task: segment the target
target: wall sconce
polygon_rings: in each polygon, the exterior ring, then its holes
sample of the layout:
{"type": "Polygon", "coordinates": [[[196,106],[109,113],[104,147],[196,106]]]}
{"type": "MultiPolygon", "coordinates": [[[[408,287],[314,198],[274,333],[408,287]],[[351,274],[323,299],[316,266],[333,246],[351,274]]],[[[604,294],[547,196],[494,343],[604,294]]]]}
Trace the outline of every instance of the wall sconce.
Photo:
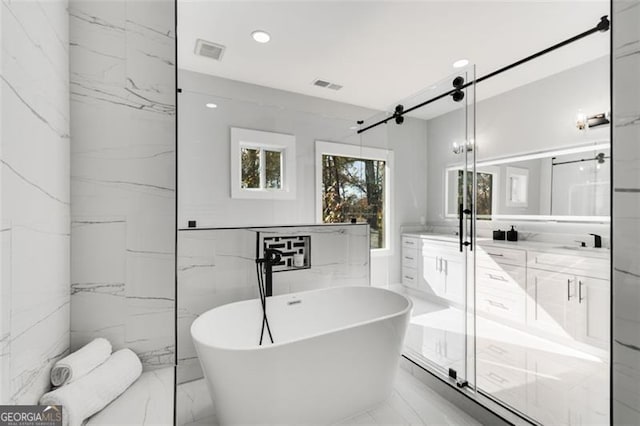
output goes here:
{"type": "Polygon", "coordinates": [[[585,130],[589,128],[605,125],[610,123],[609,117],[609,113],[601,113],[589,116],[585,115],[580,109],[576,116],[576,127],[580,130],[585,130]]]}
{"type": "Polygon", "coordinates": [[[576,127],[580,130],[585,130],[587,126],[587,118],[586,114],[579,110],[576,116],[576,127]]]}
{"type": "Polygon", "coordinates": [[[471,140],[463,144],[459,144],[459,143],[454,141],[452,144],[452,149],[453,153],[458,154],[460,154],[466,152],[473,152],[474,142],[475,141],[471,140]]]}

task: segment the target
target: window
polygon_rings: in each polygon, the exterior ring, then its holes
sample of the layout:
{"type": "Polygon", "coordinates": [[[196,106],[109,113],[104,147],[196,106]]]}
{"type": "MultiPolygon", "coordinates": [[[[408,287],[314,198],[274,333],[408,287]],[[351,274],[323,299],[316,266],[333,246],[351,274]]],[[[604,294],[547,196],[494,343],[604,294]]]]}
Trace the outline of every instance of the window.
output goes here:
{"type": "Polygon", "coordinates": [[[282,152],[268,149],[243,147],[241,149],[241,180],[240,185],[242,189],[282,189],[282,152]]]}
{"type": "MultiPolygon", "coordinates": [[[[478,220],[485,219],[490,219],[497,206],[497,171],[485,171],[476,171],[477,186],[476,201],[476,212],[478,220]]],[[[458,168],[452,168],[447,170],[447,217],[458,217],[458,207],[463,201],[464,172],[458,168]]],[[[469,206],[472,202],[472,185],[469,183],[467,187],[467,203],[469,206]]],[[[471,179],[472,174],[468,174],[468,179],[471,179]]]]}
{"type": "Polygon", "coordinates": [[[390,169],[392,161],[392,152],[385,150],[366,147],[317,141],[316,146],[316,154],[318,206],[318,221],[324,223],[334,223],[365,222],[370,225],[370,249],[386,249],[390,247],[390,204],[388,187],[390,187],[390,169]]]}
{"type": "Polygon", "coordinates": [[[236,128],[231,128],[231,194],[233,198],[282,199],[295,199],[295,137],[290,135],[236,128]]]}

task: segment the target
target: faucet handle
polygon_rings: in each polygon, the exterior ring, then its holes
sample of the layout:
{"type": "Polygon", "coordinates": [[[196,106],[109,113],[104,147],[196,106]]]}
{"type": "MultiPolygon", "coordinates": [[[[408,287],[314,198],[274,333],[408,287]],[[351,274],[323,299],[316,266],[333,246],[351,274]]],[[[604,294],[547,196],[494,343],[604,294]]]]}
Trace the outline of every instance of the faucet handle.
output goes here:
{"type": "Polygon", "coordinates": [[[602,246],[602,238],[600,235],[592,233],[588,234],[594,237],[594,248],[601,248],[602,246]]]}
{"type": "Polygon", "coordinates": [[[586,243],[585,241],[575,240],[573,241],[580,243],[580,247],[586,247],[586,243]]]}

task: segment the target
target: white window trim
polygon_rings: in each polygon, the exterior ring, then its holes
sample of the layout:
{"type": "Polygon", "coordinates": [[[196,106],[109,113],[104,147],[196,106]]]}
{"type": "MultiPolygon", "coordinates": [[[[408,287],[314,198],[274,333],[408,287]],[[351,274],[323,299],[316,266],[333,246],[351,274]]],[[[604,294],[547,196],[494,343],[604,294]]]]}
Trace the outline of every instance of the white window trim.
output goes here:
{"type": "MultiPolygon", "coordinates": [[[[496,212],[498,208],[498,198],[500,195],[500,171],[499,167],[486,166],[481,168],[476,167],[476,173],[484,173],[493,175],[492,182],[492,212],[496,212]]],[[[464,170],[464,165],[460,165],[456,166],[450,166],[445,168],[444,177],[445,189],[444,194],[445,218],[451,219],[458,218],[458,213],[450,213],[449,198],[449,172],[460,170],[464,170]]],[[[478,218],[487,219],[496,218],[496,214],[492,214],[491,216],[483,215],[478,215],[478,218]]]]}
{"type": "MultiPolygon", "coordinates": [[[[231,198],[248,199],[291,200],[296,198],[296,165],[295,136],[287,134],[278,133],[231,127],[230,135],[230,166],[231,198]],[[241,148],[255,148],[263,150],[277,151],[281,152],[282,172],[282,188],[278,189],[262,188],[241,188],[241,148]]],[[[261,154],[261,183],[264,179],[263,154],[261,154]]]]}
{"type": "Polygon", "coordinates": [[[385,248],[377,249],[371,249],[371,256],[375,257],[388,256],[393,254],[394,241],[394,233],[392,232],[393,196],[393,183],[394,155],[393,151],[385,149],[316,140],[316,145],[315,150],[316,156],[315,160],[316,176],[316,222],[322,224],[322,155],[333,155],[363,159],[385,161],[385,179],[384,198],[385,220],[384,226],[385,230],[385,248]]]}

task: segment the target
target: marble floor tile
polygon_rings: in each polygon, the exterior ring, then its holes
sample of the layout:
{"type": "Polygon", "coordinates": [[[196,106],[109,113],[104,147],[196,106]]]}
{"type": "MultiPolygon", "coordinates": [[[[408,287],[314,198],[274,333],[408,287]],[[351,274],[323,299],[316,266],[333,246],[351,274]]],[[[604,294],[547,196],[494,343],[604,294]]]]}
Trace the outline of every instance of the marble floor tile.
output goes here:
{"type": "MultiPolygon", "coordinates": [[[[382,403],[364,412],[358,413],[335,424],[338,425],[422,425],[427,424],[450,425],[479,425],[480,423],[445,399],[403,369],[398,369],[395,385],[391,395],[382,403]]],[[[178,426],[218,426],[217,421],[209,396],[204,379],[200,379],[195,381],[179,385],[177,394],[178,426]]]]}
{"type": "MultiPolygon", "coordinates": [[[[574,424],[577,420],[595,425],[609,416],[608,396],[609,364],[607,354],[601,350],[587,351],[578,346],[569,346],[481,317],[476,323],[477,377],[478,388],[519,411],[544,424],[574,424]]],[[[405,342],[405,346],[412,357],[446,369],[452,367],[459,372],[465,358],[464,344],[459,344],[458,337],[464,333],[464,312],[454,308],[442,306],[417,297],[412,297],[415,307],[405,342]]],[[[409,405],[416,405],[414,393],[409,389],[402,396],[408,399],[409,405]]],[[[456,419],[438,417],[431,420],[445,423],[456,419]]],[[[429,414],[428,402],[418,406],[429,414]]],[[[422,421],[424,416],[418,411],[422,421]]]]}

